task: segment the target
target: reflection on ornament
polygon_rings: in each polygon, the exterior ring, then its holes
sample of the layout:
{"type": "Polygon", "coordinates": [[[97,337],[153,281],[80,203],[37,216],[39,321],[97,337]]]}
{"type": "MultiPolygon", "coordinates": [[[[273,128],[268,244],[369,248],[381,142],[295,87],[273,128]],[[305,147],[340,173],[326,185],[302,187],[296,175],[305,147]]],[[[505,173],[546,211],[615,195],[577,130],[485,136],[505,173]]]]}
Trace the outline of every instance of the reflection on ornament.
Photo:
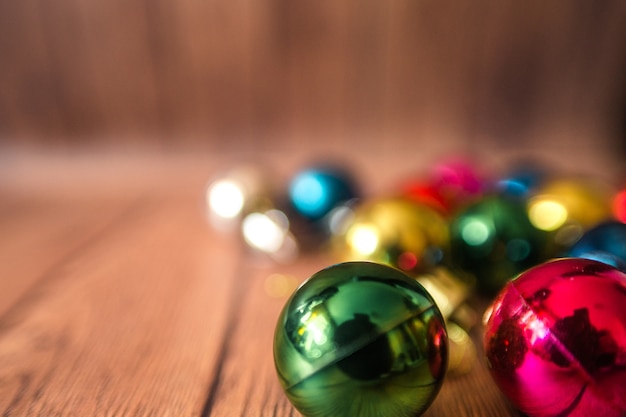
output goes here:
{"type": "Polygon", "coordinates": [[[387,264],[412,274],[428,270],[442,263],[448,251],[449,238],[447,224],[442,215],[431,208],[402,198],[382,198],[369,201],[355,208],[350,223],[342,227],[342,233],[334,237],[332,247],[341,261],[360,260],[367,260],[387,264]]]}
{"type": "Polygon", "coordinates": [[[484,347],[491,373],[498,386],[521,411],[530,416],[566,416],[577,417],[597,415],[619,417],[626,415],[626,274],[608,265],[591,260],[568,258],[544,263],[528,270],[512,281],[502,290],[485,315],[484,347]]]}
{"type": "Polygon", "coordinates": [[[456,266],[474,275],[476,279],[478,289],[488,294],[494,294],[514,275],[542,260],[545,238],[545,234],[534,227],[529,220],[524,205],[516,199],[510,199],[502,195],[485,197],[459,213],[452,220],[450,226],[452,259],[456,266]]]}
{"type": "Polygon", "coordinates": [[[300,287],[288,301],[279,317],[274,338],[274,361],[281,385],[292,404],[306,417],[357,416],[365,417],[374,416],[414,417],[420,415],[431,403],[441,387],[448,360],[448,343],[443,317],[427,291],[415,281],[394,268],[369,262],[350,262],[329,267],[315,274],[300,287]]]}

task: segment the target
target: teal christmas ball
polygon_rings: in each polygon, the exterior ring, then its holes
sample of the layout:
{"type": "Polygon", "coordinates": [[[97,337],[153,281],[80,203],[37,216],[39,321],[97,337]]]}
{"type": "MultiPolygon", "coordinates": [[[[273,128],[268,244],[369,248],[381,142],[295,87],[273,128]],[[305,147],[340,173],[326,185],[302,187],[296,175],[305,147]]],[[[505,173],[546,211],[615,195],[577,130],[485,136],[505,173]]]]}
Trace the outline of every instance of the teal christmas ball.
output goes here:
{"type": "Polygon", "coordinates": [[[289,201],[294,211],[300,216],[308,221],[317,222],[327,215],[335,208],[342,204],[359,196],[358,188],[355,180],[346,169],[333,166],[318,166],[299,171],[290,182],[288,191],[289,201]]]}

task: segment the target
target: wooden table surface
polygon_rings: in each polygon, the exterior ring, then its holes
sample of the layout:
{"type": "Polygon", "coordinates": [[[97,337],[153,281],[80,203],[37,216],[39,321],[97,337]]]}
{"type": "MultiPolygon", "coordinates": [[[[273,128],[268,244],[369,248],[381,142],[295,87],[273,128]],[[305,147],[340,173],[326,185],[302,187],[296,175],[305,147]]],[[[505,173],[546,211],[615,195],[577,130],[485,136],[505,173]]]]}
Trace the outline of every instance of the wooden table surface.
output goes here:
{"type": "MultiPolygon", "coordinates": [[[[283,274],[295,284],[334,261],[324,254],[309,254],[288,265],[273,264],[251,255],[235,235],[219,232],[209,225],[204,213],[203,194],[208,179],[227,165],[225,161],[195,159],[196,163],[142,164],[130,161],[101,163],[88,158],[34,158],[28,160],[5,158],[0,173],[0,380],[0,412],[2,416],[298,416],[280,389],[273,366],[272,341],[275,320],[288,295],[267,290],[268,277],[283,274]]],[[[427,416],[517,416],[491,380],[480,357],[470,374],[448,377],[427,416]]],[[[480,328],[473,333],[478,340],[480,328]]]]}

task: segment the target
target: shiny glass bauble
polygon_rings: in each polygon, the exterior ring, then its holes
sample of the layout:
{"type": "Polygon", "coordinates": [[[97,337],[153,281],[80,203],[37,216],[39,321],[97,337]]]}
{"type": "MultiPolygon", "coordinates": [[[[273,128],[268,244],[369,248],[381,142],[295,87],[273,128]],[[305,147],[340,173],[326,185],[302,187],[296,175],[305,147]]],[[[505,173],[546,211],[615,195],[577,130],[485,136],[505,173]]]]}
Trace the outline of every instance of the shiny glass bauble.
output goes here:
{"type": "Polygon", "coordinates": [[[499,195],[486,197],[462,210],[452,220],[450,226],[452,260],[455,265],[475,276],[478,290],[489,295],[495,294],[511,277],[542,260],[545,242],[545,233],[535,228],[530,222],[524,204],[518,200],[499,195]]]}
{"type": "Polygon", "coordinates": [[[611,217],[610,189],[604,184],[587,179],[565,178],[563,179],[554,179],[547,181],[535,190],[528,200],[527,207],[529,218],[535,227],[548,233],[551,254],[555,255],[576,242],[586,230],[611,217]]]}
{"type": "Polygon", "coordinates": [[[333,238],[332,247],[340,261],[366,260],[390,265],[411,274],[427,270],[443,262],[448,252],[449,244],[448,224],[439,212],[425,205],[402,198],[381,198],[368,201],[354,208],[353,215],[346,219],[346,223],[339,233],[333,238]]]}
{"type": "Polygon", "coordinates": [[[517,408],[530,417],[556,416],[583,417],[591,416],[622,417],[626,415],[626,274],[604,263],[578,258],[567,258],[544,263],[522,273],[501,291],[486,314],[484,345],[490,371],[498,386],[517,408]]]}
{"type": "Polygon", "coordinates": [[[530,162],[526,162],[515,167],[504,175],[496,182],[495,187],[498,192],[513,197],[525,198],[532,194],[539,186],[548,179],[546,169],[536,163],[530,162]]]}
{"type": "Polygon", "coordinates": [[[419,416],[433,401],[442,384],[448,360],[447,336],[443,317],[428,292],[415,281],[396,269],[384,265],[367,262],[351,262],[331,266],[316,273],[299,288],[288,301],[279,317],[274,337],[274,360],[280,382],[291,403],[306,417],[384,416],[407,417],[419,416]]]}
{"type": "Polygon", "coordinates": [[[413,181],[405,181],[399,189],[399,195],[417,203],[425,205],[434,209],[444,215],[449,215],[451,210],[448,202],[439,192],[434,185],[426,183],[422,180],[415,180],[413,181]]]}
{"type": "Polygon", "coordinates": [[[358,197],[358,192],[356,182],[352,176],[344,169],[338,167],[322,166],[306,169],[296,174],[290,182],[288,192],[290,204],[297,214],[310,221],[317,221],[321,219],[342,203],[358,197]]]}
{"type": "Polygon", "coordinates": [[[619,269],[626,272],[626,224],[618,221],[612,220],[600,224],[585,232],[579,240],[570,248],[564,254],[565,257],[574,257],[592,259],[606,263],[619,269]]]}
{"type": "Polygon", "coordinates": [[[435,164],[431,170],[428,182],[440,196],[442,196],[448,207],[456,208],[474,201],[482,196],[486,190],[486,186],[487,182],[479,171],[478,166],[467,159],[463,158],[450,158],[439,163],[435,164]]]}

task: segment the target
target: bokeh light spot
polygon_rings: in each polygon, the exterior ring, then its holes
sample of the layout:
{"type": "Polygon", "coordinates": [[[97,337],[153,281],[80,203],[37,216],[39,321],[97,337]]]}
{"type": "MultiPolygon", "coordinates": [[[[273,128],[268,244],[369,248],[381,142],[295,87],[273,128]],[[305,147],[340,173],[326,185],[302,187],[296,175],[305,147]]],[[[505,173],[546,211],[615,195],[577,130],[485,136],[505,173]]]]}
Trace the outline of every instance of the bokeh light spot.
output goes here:
{"type": "Polygon", "coordinates": [[[613,200],[613,212],[616,219],[623,223],[626,223],[626,190],[623,190],[616,195],[613,200]]]}
{"type": "Polygon", "coordinates": [[[263,213],[251,213],[243,219],[242,227],[243,237],[250,246],[263,251],[271,253],[278,251],[282,246],[286,232],[280,223],[263,213]]]}
{"type": "Polygon", "coordinates": [[[462,238],[468,245],[473,246],[478,246],[483,244],[489,239],[490,233],[490,229],[483,221],[475,219],[470,219],[462,225],[461,234],[462,238]]]}
{"type": "Polygon", "coordinates": [[[397,260],[397,264],[399,268],[405,271],[409,271],[415,268],[418,264],[418,259],[415,253],[409,252],[404,252],[399,255],[397,260]]]}
{"type": "Polygon", "coordinates": [[[222,180],[214,183],[209,189],[207,195],[209,206],[213,213],[224,219],[231,219],[240,214],[244,204],[244,195],[240,187],[234,181],[228,180],[222,180]]]}
{"type": "Polygon", "coordinates": [[[360,255],[367,256],[375,252],[379,244],[379,240],[377,232],[375,228],[369,225],[363,224],[355,227],[351,230],[348,239],[352,248],[360,255]]]}
{"type": "Polygon", "coordinates": [[[546,231],[552,231],[556,230],[564,224],[568,217],[568,210],[564,205],[556,201],[550,200],[540,200],[531,204],[529,210],[529,218],[532,224],[538,229],[546,231]]]}

